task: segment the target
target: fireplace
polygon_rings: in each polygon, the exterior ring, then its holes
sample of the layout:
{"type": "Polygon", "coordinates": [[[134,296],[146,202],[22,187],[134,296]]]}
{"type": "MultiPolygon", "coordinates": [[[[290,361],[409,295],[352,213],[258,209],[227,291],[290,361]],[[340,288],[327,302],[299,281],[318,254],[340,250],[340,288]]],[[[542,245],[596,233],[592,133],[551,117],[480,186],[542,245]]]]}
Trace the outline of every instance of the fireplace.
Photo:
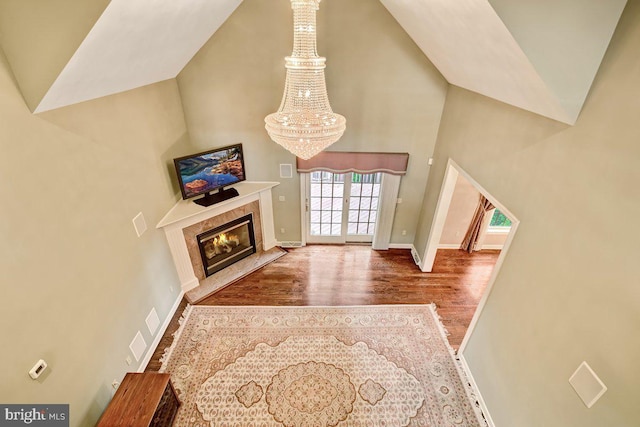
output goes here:
{"type": "Polygon", "coordinates": [[[209,276],[250,255],[256,253],[256,246],[253,222],[253,216],[250,212],[249,214],[226,223],[196,236],[204,270],[205,276],[209,276]]]}

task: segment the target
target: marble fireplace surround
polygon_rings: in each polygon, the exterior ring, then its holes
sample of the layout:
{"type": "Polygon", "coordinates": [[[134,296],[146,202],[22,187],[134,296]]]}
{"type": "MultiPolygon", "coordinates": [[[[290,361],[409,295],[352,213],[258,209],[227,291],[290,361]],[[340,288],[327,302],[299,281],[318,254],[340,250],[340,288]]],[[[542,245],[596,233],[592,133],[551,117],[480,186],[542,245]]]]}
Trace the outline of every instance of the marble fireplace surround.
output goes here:
{"type": "MultiPolygon", "coordinates": [[[[245,181],[233,186],[239,191],[239,196],[208,207],[203,207],[196,204],[190,199],[177,202],[158,224],[157,228],[164,229],[167,240],[182,288],[185,293],[205,284],[209,287],[215,282],[216,276],[233,266],[205,278],[199,251],[195,236],[202,232],[252,212],[253,216],[257,253],[268,251],[276,246],[274,226],[272,196],[271,189],[280,183],[274,182],[249,182],[245,181]]],[[[224,287],[225,283],[221,283],[220,287],[224,287]]],[[[242,260],[235,264],[241,265],[242,260]]]]}

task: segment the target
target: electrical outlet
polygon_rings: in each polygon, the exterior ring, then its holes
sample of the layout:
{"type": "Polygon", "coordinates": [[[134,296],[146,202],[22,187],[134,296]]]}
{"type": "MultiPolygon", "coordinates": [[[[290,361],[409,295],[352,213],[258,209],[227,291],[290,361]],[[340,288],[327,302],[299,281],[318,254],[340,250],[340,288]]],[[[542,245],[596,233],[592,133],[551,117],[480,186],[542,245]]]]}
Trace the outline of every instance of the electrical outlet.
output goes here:
{"type": "Polygon", "coordinates": [[[279,201],[281,202],[285,202],[286,200],[285,196],[281,195],[280,197],[279,195],[279,201]]]}
{"type": "Polygon", "coordinates": [[[125,359],[125,361],[127,365],[131,365],[132,364],[132,360],[130,356],[128,355],[125,359]]]}
{"type": "Polygon", "coordinates": [[[404,237],[407,233],[407,231],[406,230],[402,230],[402,234],[404,237]]]}
{"type": "Polygon", "coordinates": [[[280,230],[281,234],[284,234],[285,232],[285,228],[281,228],[280,230]]]}

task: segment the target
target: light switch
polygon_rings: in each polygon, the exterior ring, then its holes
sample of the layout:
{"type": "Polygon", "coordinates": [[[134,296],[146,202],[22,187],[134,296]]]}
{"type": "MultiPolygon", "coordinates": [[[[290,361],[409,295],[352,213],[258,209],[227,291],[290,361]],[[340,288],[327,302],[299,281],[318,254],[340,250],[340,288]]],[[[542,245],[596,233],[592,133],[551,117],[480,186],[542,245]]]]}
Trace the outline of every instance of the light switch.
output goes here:
{"type": "Polygon", "coordinates": [[[285,196],[281,195],[280,197],[279,195],[279,200],[280,202],[284,202],[286,200],[285,196]]]}

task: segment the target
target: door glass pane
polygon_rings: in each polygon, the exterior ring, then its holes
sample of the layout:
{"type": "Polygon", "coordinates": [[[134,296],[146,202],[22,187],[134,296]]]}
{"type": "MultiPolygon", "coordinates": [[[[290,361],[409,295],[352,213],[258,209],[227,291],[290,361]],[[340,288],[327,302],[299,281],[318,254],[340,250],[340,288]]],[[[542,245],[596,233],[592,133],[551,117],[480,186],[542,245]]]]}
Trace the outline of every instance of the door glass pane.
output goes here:
{"type": "Polygon", "coordinates": [[[321,203],[321,199],[316,197],[312,197],[311,200],[311,210],[312,212],[316,211],[320,211],[321,203]]]}
{"type": "Polygon", "coordinates": [[[313,172],[310,176],[310,234],[316,236],[340,236],[341,234],[344,187],[344,175],[327,172],[313,172]]]}
{"type": "Polygon", "coordinates": [[[336,211],[342,212],[342,205],[343,199],[341,198],[334,198],[333,201],[333,210],[336,211]]]}
{"type": "Polygon", "coordinates": [[[371,198],[369,197],[362,197],[360,200],[360,209],[361,211],[364,210],[368,211],[370,209],[371,203],[371,198]]]}
{"type": "Polygon", "coordinates": [[[350,195],[348,233],[350,235],[374,235],[375,227],[380,190],[380,185],[382,177],[380,173],[370,174],[361,174],[353,173],[350,195]]]}

